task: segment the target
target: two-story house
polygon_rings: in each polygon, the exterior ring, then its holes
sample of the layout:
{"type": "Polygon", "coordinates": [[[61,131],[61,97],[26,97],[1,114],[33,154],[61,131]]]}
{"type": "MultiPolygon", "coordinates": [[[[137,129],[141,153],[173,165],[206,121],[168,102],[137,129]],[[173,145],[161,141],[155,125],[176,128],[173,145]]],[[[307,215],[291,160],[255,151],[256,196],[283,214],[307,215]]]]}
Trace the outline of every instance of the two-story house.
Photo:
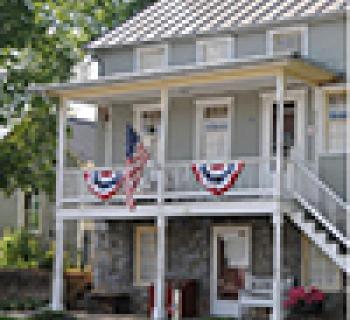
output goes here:
{"type": "MultiPolygon", "coordinates": [[[[325,312],[332,312],[336,320],[344,317],[345,278],[350,269],[346,254],[349,244],[345,217],[349,211],[349,161],[346,157],[346,136],[349,132],[349,112],[346,108],[346,5],[344,0],[238,0],[176,1],[160,0],[124,23],[89,44],[88,50],[99,61],[99,76],[97,80],[47,85],[35,88],[48,95],[60,97],[56,216],[56,255],[53,297],[53,309],[63,308],[63,232],[65,224],[83,220],[94,221],[92,269],[95,291],[129,296],[129,311],[136,314],[150,314],[159,319],[165,318],[169,310],[169,290],[170,286],[182,288],[182,304],[187,305],[189,291],[193,315],[239,317],[261,307],[268,308],[274,320],[284,317],[283,301],[287,284],[314,286],[326,292],[325,312]],[[136,207],[133,211],[125,205],[126,191],[123,185],[117,194],[105,201],[90,193],[83,172],[95,173],[99,170],[125,170],[125,128],[128,123],[138,132],[150,157],[134,196],[136,207]],[[93,157],[85,167],[69,167],[64,156],[67,148],[66,125],[66,110],[71,101],[96,105],[98,117],[93,157]],[[217,196],[207,186],[224,165],[237,164],[236,160],[243,163],[234,185],[217,196]],[[265,290],[257,294],[250,285],[266,284],[265,290]],[[193,173],[193,167],[202,168],[202,181],[193,173]]],[[[226,177],[228,170],[220,172],[226,177]]]]}

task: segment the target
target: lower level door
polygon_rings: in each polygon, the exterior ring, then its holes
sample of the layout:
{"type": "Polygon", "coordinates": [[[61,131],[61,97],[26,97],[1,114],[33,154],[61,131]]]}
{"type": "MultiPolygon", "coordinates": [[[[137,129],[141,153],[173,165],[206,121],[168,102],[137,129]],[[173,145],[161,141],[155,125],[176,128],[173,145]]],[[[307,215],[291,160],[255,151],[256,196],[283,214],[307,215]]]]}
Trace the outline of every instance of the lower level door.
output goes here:
{"type": "Polygon", "coordinates": [[[233,317],[238,315],[238,292],[245,287],[245,277],[250,265],[250,228],[247,226],[218,226],[213,228],[213,242],[212,259],[211,263],[212,267],[211,274],[211,313],[214,315],[225,316],[229,316],[233,317]]]}

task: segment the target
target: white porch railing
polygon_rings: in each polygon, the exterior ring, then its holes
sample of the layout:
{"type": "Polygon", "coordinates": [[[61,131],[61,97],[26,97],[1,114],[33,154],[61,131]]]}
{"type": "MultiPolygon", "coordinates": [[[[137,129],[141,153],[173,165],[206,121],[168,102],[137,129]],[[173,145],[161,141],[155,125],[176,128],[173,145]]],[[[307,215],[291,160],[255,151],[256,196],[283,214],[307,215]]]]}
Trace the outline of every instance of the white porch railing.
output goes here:
{"type": "MultiPolygon", "coordinates": [[[[263,196],[269,195],[273,195],[273,176],[270,165],[270,160],[263,160],[258,158],[243,159],[245,166],[234,185],[225,195],[263,196]]],[[[210,195],[201,184],[197,182],[192,172],[192,162],[181,162],[167,163],[165,170],[165,194],[169,197],[192,197],[210,195]]]]}
{"type": "Polygon", "coordinates": [[[293,160],[288,163],[287,176],[287,182],[286,189],[295,198],[332,232],[337,236],[341,238],[345,238],[346,232],[346,221],[347,205],[338,195],[319,179],[317,175],[308,168],[299,160],[293,160]]]}
{"type": "MultiPolygon", "coordinates": [[[[211,197],[213,200],[218,198],[211,195],[201,184],[197,182],[192,172],[192,161],[178,161],[176,162],[167,162],[165,166],[164,171],[156,168],[152,163],[146,166],[141,180],[134,197],[136,199],[150,199],[155,200],[164,199],[187,199],[191,201],[197,198],[201,199],[211,197]],[[164,173],[164,190],[160,189],[159,178],[164,173]]],[[[244,159],[245,166],[233,188],[227,192],[224,196],[243,196],[252,197],[273,196],[273,174],[271,170],[274,166],[271,160],[264,160],[259,158],[244,159]]],[[[111,169],[99,167],[85,170],[76,168],[67,168],[64,170],[63,189],[63,203],[97,203],[102,201],[90,193],[84,180],[84,170],[92,171],[96,170],[111,169]]],[[[113,202],[123,201],[125,198],[125,188],[122,186],[116,195],[111,198],[113,202]]],[[[114,166],[113,170],[123,171],[125,169],[121,166],[114,166]]]]}

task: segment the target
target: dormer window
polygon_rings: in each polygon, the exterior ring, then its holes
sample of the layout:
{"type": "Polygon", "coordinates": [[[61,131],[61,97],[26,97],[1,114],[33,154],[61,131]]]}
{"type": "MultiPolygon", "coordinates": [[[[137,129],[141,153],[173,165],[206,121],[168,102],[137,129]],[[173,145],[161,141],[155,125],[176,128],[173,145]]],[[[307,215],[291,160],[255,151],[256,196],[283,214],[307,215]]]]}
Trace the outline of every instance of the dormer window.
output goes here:
{"type": "Polygon", "coordinates": [[[139,48],[136,49],[136,71],[149,70],[159,70],[164,68],[168,65],[167,52],[167,46],[163,45],[161,46],[155,46],[139,48]]]}
{"type": "Polygon", "coordinates": [[[303,26],[299,26],[295,27],[289,27],[276,29],[268,31],[267,38],[267,53],[270,55],[277,55],[297,53],[304,56],[308,55],[308,46],[307,27],[303,26]]]}
{"type": "Polygon", "coordinates": [[[197,41],[196,50],[196,57],[197,63],[207,63],[224,61],[232,58],[233,54],[232,45],[232,38],[227,36],[228,37],[213,38],[205,39],[197,41]]]}

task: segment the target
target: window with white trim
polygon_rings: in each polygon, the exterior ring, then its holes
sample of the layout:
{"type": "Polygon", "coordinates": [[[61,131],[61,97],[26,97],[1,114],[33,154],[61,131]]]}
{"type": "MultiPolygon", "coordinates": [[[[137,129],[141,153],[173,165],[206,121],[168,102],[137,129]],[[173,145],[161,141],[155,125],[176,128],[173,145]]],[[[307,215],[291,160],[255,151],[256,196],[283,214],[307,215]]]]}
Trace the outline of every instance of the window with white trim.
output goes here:
{"type": "Polygon", "coordinates": [[[267,40],[267,53],[271,55],[278,55],[285,54],[298,53],[305,56],[308,54],[308,40],[307,27],[303,26],[297,27],[289,27],[276,29],[268,31],[267,40]]]}
{"type": "Polygon", "coordinates": [[[346,148],[346,124],[347,120],[346,101],[346,95],[342,93],[338,93],[334,94],[328,94],[328,114],[327,112],[328,119],[328,151],[332,153],[345,152],[346,148]]]}
{"type": "Polygon", "coordinates": [[[155,281],[156,277],[156,263],[157,259],[156,234],[156,228],[153,226],[137,226],[135,236],[135,254],[134,277],[134,281],[136,285],[142,286],[146,286],[155,281]]]}
{"type": "Polygon", "coordinates": [[[224,61],[229,59],[233,57],[232,50],[232,37],[221,37],[219,38],[214,38],[208,39],[198,40],[196,46],[196,58],[197,62],[217,62],[224,61]]]}
{"type": "Polygon", "coordinates": [[[24,196],[24,205],[25,221],[25,225],[26,229],[30,232],[40,232],[40,218],[41,220],[40,214],[41,216],[40,199],[39,192],[37,191],[33,191],[35,192],[25,193],[24,196]]]}
{"type": "Polygon", "coordinates": [[[334,262],[333,262],[326,256],[322,253],[320,249],[313,244],[308,240],[304,238],[303,241],[304,242],[303,249],[303,275],[304,273],[303,285],[308,286],[314,286],[326,292],[339,291],[341,287],[340,271],[334,262]]]}
{"type": "Polygon", "coordinates": [[[162,69],[166,67],[168,63],[167,54],[167,50],[166,46],[151,46],[153,47],[137,48],[137,54],[136,69],[140,71],[143,70],[157,70],[162,69]]]}
{"type": "Polygon", "coordinates": [[[210,99],[205,101],[197,101],[197,159],[206,160],[226,160],[230,158],[231,148],[230,149],[231,139],[230,140],[231,132],[231,98],[223,99],[214,100],[210,99]]]}

